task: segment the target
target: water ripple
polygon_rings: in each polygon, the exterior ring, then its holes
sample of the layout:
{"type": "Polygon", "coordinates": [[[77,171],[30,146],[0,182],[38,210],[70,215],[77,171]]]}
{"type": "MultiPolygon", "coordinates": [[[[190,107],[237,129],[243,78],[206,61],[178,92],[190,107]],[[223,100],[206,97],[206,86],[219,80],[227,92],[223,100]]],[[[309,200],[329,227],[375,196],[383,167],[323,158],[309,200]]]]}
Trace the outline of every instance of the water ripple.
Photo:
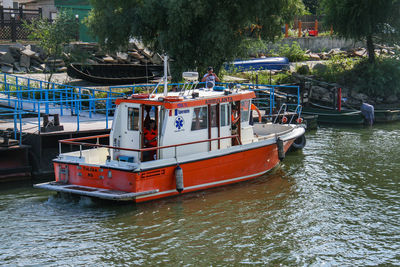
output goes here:
{"type": "Polygon", "coordinates": [[[258,265],[311,266],[400,265],[400,208],[398,204],[400,200],[400,145],[400,124],[393,124],[357,129],[324,127],[307,134],[307,146],[304,150],[288,154],[280,168],[275,169],[272,173],[252,181],[139,205],[118,205],[110,203],[95,202],[88,198],[72,199],[57,198],[50,193],[29,188],[4,190],[0,192],[0,265],[5,266],[80,266],[180,265],[185,266],[212,265],[258,265]]]}

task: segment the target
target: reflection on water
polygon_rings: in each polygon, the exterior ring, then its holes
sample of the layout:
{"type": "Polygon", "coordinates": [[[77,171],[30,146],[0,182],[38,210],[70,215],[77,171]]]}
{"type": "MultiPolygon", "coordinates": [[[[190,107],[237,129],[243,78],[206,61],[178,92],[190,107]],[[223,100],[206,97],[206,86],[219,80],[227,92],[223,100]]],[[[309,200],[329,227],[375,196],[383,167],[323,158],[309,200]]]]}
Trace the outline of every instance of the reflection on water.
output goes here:
{"type": "Polygon", "coordinates": [[[399,198],[400,123],[366,128],[322,128],[307,134],[307,146],[304,150],[289,154],[280,167],[270,174],[248,182],[138,205],[119,204],[94,201],[88,198],[69,199],[56,197],[50,192],[31,189],[30,184],[22,188],[0,190],[0,240],[0,265],[7,265],[131,265],[140,264],[217,265],[238,264],[299,265],[400,265],[400,217],[399,198]]]}

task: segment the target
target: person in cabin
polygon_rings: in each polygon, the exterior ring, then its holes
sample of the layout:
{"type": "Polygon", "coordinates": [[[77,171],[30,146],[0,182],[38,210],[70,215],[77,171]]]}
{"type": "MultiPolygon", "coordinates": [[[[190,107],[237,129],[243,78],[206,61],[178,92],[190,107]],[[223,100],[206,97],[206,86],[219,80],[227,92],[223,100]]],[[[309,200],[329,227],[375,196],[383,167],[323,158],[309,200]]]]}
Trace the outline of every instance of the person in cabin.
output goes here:
{"type": "Polygon", "coordinates": [[[216,74],[214,72],[213,74],[213,69],[210,65],[210,67],[208,67],[208,71],[203,77],[201,81],[202,82],[206,82],[206,87],[209,88],[213,88],[215,86],[215,82],[220,82],[220,80],[216,74]]]}
{"type": "MultiPolygon", "coordinates": [[[[153,147],[157,147],[158,132],[156,126],[155,120],[151,119],[149,122],[148,127],[145,127],[143,132],[144,134],[144,143],[146,148],[153,147]]],[[[156,150],[151,150],[153,151],[145,151],[148,153],[144,153],[144,156],[145,160],[151,160],[156,159],[156,150]]]]}
{"type": "Polygon", "coordinates": [[[238,105],[233,104],[232,106],[232,110],[231,119],[232,130],[236,130],[237,128],[240,117],[238,109],[238,105]]]}

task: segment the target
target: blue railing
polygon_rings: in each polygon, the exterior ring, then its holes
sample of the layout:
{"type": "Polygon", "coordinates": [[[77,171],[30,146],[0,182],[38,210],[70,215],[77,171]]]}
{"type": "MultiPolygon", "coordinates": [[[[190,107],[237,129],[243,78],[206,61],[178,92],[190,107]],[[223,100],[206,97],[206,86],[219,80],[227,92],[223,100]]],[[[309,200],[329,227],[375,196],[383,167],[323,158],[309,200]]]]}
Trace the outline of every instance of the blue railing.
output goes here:
{"type": "Polygon", "coordinates": [[[0,105],[9,107],[1,110],[0,117],[5,118],[13,117],[14,125],[21,125],[18,127],[14,127],[14,137],[18,129],[22,134],[22,115],[37,116],[37,128],[40,133],[40,119],[43,114],[59,114],[59,116],[71,115],[76,116],[76,130],[80,131],[81,114],[85,113],[91,121],[95,120],[93,114],[98,114],[97,120],[105,121],[105,128],[108,128],[109,115],[115,110],[115,99],[125,96],[119,92],[113,90],[122,89],[125,87],[109,87],[108,90],[72,86],[56,83],[49,83],[45,81],[17,76],[9,74],[0,74],[0,105]]]}
{"type": "MultiPolygon", "coordinates": [[[[123,97],[124,93],[114,91],[127,90],[133,92],[151,92],[156,88],[155,92],[164,90],[163,85],[148,84],[142,85],[120,86],[110,86],[105,89],[99,89],[73,86],[55,83],[8,74],[0,74],[0,105],[9,107],[0,109],[0,117],[12,117],[14,124],[14,137],[17,138],[17,131],[22,133],[22,117],[27,115],[37,117],[37,122],[38,132],[40,132],[41,115],[46,114],[59,114],[59,116],[71,115],[76,117],[76,131],[80,130],[80,125],[83,121],[80,115],[85,114],[92,120],[105,121],[105,128],[109,128],[109,116],[115,109],[115,99],[123,97]],[[103,115],[93,119],[94,114],[103,115]]],[[[297,108],[300,104],[300,90],[298,86],[288,86],[256,84],[244,83],[246,84],[234,84],[234,87],[238,88],[251,90],[256,93],[256,97],[253,101],[260,109],[264,109],[269,116],[273,114],[280,99],[295,99],[294,103],[283,102],[289,105],[297,106],[292,110],[298,110],[297,108]]],[[[168,90],[179,91],[184,87],[185,83],[168,83],[168,90]]],[[[218,86],[228,87],[231,83],[217,83],[218,86]]],[[[197,87],[204,87],[204,83],[200,82],[197,87]]]]}

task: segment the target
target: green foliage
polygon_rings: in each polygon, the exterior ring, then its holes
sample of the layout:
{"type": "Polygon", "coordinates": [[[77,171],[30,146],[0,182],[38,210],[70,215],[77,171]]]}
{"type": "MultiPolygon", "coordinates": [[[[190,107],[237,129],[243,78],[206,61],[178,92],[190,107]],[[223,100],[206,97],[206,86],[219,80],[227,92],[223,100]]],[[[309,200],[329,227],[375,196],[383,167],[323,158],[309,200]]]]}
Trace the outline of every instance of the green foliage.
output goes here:
{"type": "Polygon", "coordinates": [[[328,25],[332,25],[336,33],[343,37],[367,41],[367,47],[370,59],[370,63],[374,61],[374,42],[378,41],[382,43],[392,43],[399,39],[400,35],[400,18],[399,14],[400,6],[400,0],[367,0],[363,1],[355,0],[324,0],[323,4],[325,16],[325,21],[328,25]]]}
{"type": "MultiPolygon", "coordinates": [[[[72,40],[74,40],[77,34],[79,24],[72,13],[67,11],[61,11],[53,22],[50,22],[46,19],[37,19],[30,22],[26,21],[24,22],[24,26],[29,32],[29,39],[37,41],[47,54],[54,59],[62,56],[63,46],[68,43],[72,40]]],[[[54,71],[54,66],[50,68],[50,75],[48,80],[50,83],[52,75],[54,71]]]]}
{"type": "Polygon", "coordinates": [[[213,65],[217,72],[225,61],[232,61],[246,50],[243,41],[247,39],[249,30],[255,36],[264,40],[272,40],[281,34],[281,26],[292,19],[294,15],[302,11],[303,6],[301,0],[263,0],[252,4],[244,0],[215,1],[207,0],[148,0],[144,1],[140,0],[127,1],[123,0],[91,0],[93,8],[87,21],[89,27],[94,35],[98,37],[101,44],[105,45],[110,49],[116,49],[128,43],[131,38],[136,38],[142,41],[153,50],[160,53],[166,53],[174,60],[171,65],[175,74],[180,73],[184,70],[194,70],[205,71],[207,66],[213,65]]]}
{"type": "Polygon", "coordinates": [[[397,57],[383,58],[378,58],[373,65],[366,59],[361,60],[359,59],[346,58],[338,56],[335,56],[328,62],[326,70],[320,72],[314,71],[313,72],[317,79],[332,82],[338,83],[355,91],[364,93],[372,97],[386,97],[395,94],[399,95],[400,93],[400,72],[400,61],[397,57]]]}
{"type": "Polygon", "coordinates": [[[293,42],[291,46],[290,46],[287,44],[284,45],[279,48],[278,53],[281,56],[286,57],[288,58],[290,62],[304,61],[308,59],[307,58],[305,55],[305,51],[301,49],[300,45],[296,42],[293,42]]]}
{"type": "Polygon", "coordinates": [[[347,87],[354,89],[359,92],[361,92],[374,97],[386,97],[395,94],[399,95],[400,93],[400,72],[400,60],[393,58],[378,58],[374,64],[370,64],[365,59],[358,64],[352,70],[345,73],[344,78],[347,87]]]}
{"type": "Polygon", "coordinates": [[[307,11],[308,11],[312,14],[316,15],[319,8],[320,4],[319,2],[321,1],[317,0],[302,0],[305,6],[307,11]]]}
{"type": "Polygon", "coordinates": [[[344,57],[340,55],[334,55],[329,59],[325,69],[318,71],[313,70],[313,74],[320,78],[320,79],[324,80],[328,82],[338,82],[343,81],[344,74],[349,71],[353,69],[355,65],[359,62],[359,59],[351,58],[344,57]]]}
{"type": "Polygon", "coordinates": [[[301,75],[308,75],[310,73],[310,69],[309,69],[308,65],[303,65],[299,66],[297,69],[296,67],[296,72],[301,75]]]}
{"type": "Polygon", "coordinates": [[[37,19],[30,22],[24,22],[24,27],[30,32],[29,37],[32,40],[38,41],[40,46],[50,55],[54,57],[61,56],[63,49],[63,45],[75,39],[77,33],[78,27],[78,23],[72,13],[67,11],[61,11],[53,22],[50,22],[46,19],[37,19]]]}

